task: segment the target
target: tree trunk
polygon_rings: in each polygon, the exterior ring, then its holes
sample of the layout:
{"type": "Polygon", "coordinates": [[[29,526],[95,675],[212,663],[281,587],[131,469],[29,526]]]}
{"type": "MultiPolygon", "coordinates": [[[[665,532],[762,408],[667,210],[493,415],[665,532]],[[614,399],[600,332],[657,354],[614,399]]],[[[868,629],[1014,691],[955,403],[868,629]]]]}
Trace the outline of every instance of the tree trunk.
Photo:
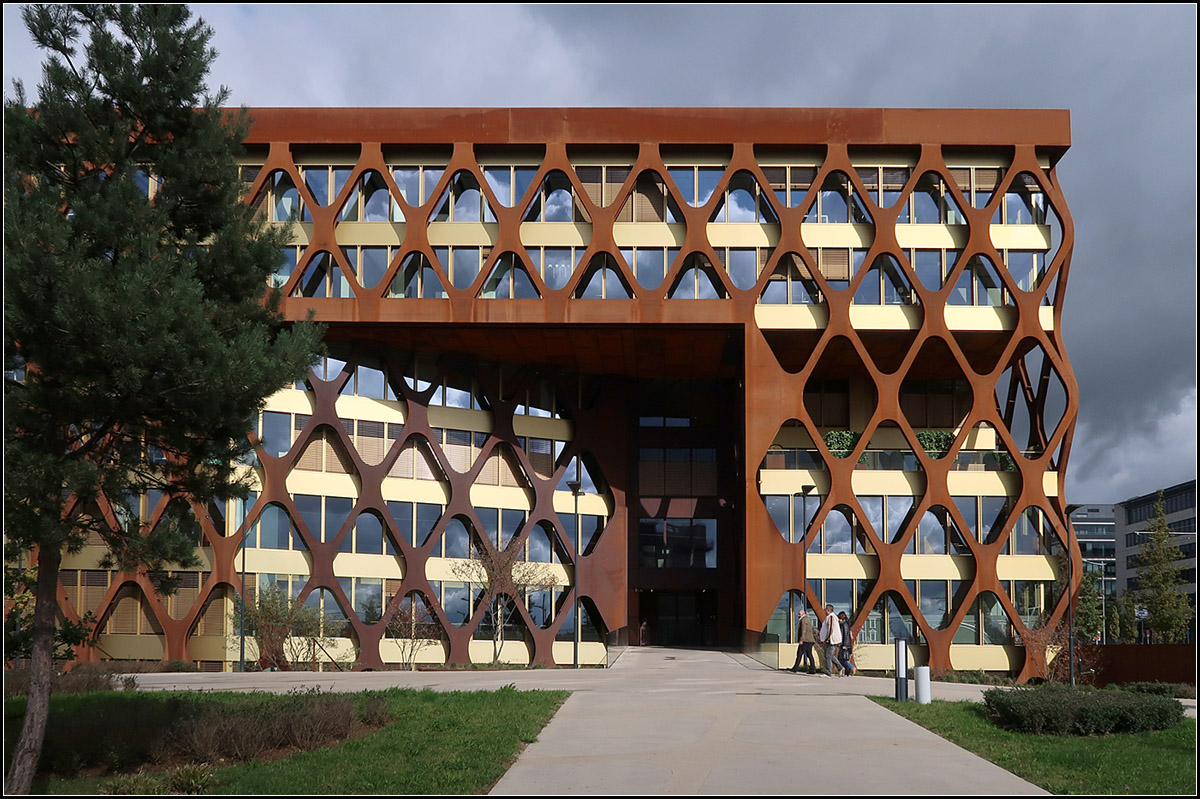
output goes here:
{"type": "Polygon", "coordinates": [[[29,690],[24,720],[5,785],[5,793],[26,794],[30,792],[40,756],[48,719],[56,619],[58,578],[62,555],[61,548],[43,547],[39,551],[33,627],[29,690]]]}
{"type": "Polygon", "coordinates": [[[503,628],[505,607],[498,595],[493,597],[493,655],[492,666],[496,667],[499,663],[503,643],[503,628]]]}

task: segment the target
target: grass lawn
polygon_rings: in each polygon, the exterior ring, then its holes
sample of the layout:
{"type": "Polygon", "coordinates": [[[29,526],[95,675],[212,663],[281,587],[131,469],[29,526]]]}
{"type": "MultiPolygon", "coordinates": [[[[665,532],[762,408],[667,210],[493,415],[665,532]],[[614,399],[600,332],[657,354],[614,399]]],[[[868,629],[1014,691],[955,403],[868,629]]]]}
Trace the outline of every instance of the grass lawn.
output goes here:
{"type": "Polygon", "coordinates": [[[978,703],[935,701],[928,705],[871,697],[878,703],[950,741],[1055,794],[1174,794],[1193,795],[1196,784],[1196,721],[1186,718],[1176,728],[1159,732],[1088,737],[1035,735],[1004,730],[988,720],[984,706],[978,703]]]}
{"type": "MultiPolygon", "coordinates": [[[[569,693],[560,691],[515,691],[439,693],[396,689],[384,692],[396,719],[378,732],[325,749],[300,753],[281,760],[214,767],[215,785],[208,793],[309,795],[316,794],[477,794],[485,791],[506,772],[524,744],[532,742],[569,693]]],[[[60,794],[99,793],[106,778],[43,781],[35,785],[35,792],[60,794]]]]}

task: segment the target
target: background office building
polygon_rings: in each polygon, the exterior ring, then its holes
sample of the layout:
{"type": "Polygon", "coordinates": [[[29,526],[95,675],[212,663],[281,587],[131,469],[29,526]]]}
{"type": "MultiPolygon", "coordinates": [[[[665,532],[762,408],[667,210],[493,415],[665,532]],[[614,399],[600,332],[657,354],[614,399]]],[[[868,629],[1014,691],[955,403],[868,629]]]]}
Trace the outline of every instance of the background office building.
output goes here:
{"type": "MultiPolygon", "coordinates": [[[[1149,527],[1154,517],[1159,492],[1155,491],[1120,502],[1115,506],[1116,560],[1116,576],[1120,592],[1131,592],[1138,590],[1138,560],[1142,547],[1149,539],[1149,527]]],[[[1182,587],[1195,608],[1196,581],[1196,481],[1192,480],[1163,489],[1164,508],[1173,543],[1179,547],[1182,557],[1176,564],[1179,568],[1182,587]]]]}
{"type": "MultiPolygon", "coordinates": [[[[327,326],[329,353],[306,378],[271,398],[256,425],[255,493],[245,505],[201,508],[203,570],[184,575],[178,595],[160,599],[142,576],[99,571],[96,547],[67,558],[63,613],[97,612],[100,647],[87,657],[190,659],[219,670],[238,659],[228,612],[245,576],[247,595],[273,584],[323,610],[340,656],[363,668],[385,668],[399,660],[387,623],[407,602],[427,607],[442,631],[423,659],[458,663],[491,658],[491,618],[483,589],[456,567],[474,550],[516,551],[552,576],[512,597],[503,660],[569,664],[577,628],[585,662],[597,662],[646,624],[650,643],[751,648],[778,643],[782,660],[791,658],[797,607],[830,604],[852,617],[860,668],[888,668],[895,637],[909,637],[918,664],[1038,674],[1044,655],[1020,646],[1027,630],[1062,618],[1067,606],[1055,555],[1067,540],[1063,475],[1078,405],[1059,327],[1074,230],[1054,170],[1071,142],[1067,112],[747,109],[258,109],[243,164],[248,201],[292,236],[274,281],[293,320],[312,313],[327,326]]],[[[149,496],[137,508],[152,521],[164,498],[149,496]]]]}
{"type": "Polygon", "coordinates": [[[1096,574],[1105,595],[1111,597],[1118,593],[1116,570],[1115,506],[1110,504],[1081,505],[1070,513],[1070,518],[1079,547],[1084,571],[1096,574]]]}

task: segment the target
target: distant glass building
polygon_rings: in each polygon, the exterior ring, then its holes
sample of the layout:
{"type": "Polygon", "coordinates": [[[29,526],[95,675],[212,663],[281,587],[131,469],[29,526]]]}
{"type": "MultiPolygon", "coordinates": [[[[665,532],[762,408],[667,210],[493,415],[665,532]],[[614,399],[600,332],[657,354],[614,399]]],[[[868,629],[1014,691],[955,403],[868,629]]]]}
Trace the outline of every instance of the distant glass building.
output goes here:
{"type": "Polygon", "coordinates": [[[1096,573],[1100,577],[1103,591],[1110,598],[1118,592],[1116,569],[1116,550],[1114,508],[1113,504],[1080,505],[1070,515],[1075,535],[1078,540],[1084,571],[1096,573]]]}

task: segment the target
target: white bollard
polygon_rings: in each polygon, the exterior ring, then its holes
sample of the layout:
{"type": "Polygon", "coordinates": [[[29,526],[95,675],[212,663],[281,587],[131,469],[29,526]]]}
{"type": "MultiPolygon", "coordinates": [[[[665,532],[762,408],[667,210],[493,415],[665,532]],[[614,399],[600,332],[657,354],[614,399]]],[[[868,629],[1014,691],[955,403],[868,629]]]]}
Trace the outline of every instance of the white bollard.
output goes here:
{"type": "Polygon", "coordinates": [[[930,671],[929,666],[918,666],[915,670],[915,691],[917,703],[924,705],[929,704],[931,700],[930,671]]]}

